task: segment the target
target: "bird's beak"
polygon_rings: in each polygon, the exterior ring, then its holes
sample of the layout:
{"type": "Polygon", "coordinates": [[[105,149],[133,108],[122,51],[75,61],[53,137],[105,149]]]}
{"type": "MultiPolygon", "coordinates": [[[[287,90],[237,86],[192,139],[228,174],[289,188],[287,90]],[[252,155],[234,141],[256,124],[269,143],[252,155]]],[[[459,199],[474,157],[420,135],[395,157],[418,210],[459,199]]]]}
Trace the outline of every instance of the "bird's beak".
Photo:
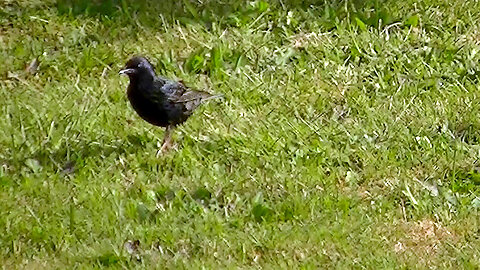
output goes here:
{"type": "Polygon", "coordinates": [[[125,69],[123,69],[119,71],[119,75],[126,75],[133,74],[135,73],[135,69],[129,68],[125,69]]]}

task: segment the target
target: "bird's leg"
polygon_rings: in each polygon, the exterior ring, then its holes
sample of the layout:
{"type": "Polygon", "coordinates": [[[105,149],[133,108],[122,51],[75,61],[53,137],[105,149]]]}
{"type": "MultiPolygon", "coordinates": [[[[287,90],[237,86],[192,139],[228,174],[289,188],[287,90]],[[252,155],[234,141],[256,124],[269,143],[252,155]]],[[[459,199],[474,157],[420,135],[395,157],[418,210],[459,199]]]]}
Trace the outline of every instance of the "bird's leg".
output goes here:
{"type": "Polygon", "coordinates": [[[164,137],[160,151],[162,152],[166,152],[171,146],[172,142],[172,137],[171,139],[172,132],[174,128],[173,126],[167,126],[166,129],[164,137]]]}

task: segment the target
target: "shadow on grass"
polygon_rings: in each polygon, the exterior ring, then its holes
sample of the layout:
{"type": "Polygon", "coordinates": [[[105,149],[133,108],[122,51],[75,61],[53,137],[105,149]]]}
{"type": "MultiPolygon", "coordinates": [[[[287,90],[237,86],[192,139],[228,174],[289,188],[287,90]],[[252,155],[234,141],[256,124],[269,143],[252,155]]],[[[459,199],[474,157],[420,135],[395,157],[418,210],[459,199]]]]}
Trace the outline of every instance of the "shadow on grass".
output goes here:
{"type": "MultiPolygon", "coordinates": [[[[147,144],[151,142],[147,135],[136,134],[138,135],[129,135],[125,138],[116,141],[112,143],[98,142],[94,142],[83,140],[71,145],[66,145],[55,152],[46,148],[42,148],[28,156],[13,153],[9,155],[12,159],[0,159],[0,163],[18,171],[22,171],[22,168],[27,168],[34,172],[40,171],[42,168],[51,169],[66,175],[72,174],[85,165],[86,162],[91,159],[103,159],[114,155],[118,156],[122,155],[126,155],[143,151],[147,148],[147,144]]],[[[24,146],[19,146],[18,153],[29,153],[28,148],[23,149],[24,146]]]]}
{"type": "Polygon", "coordinates": [[[250,3],[246,1],[222,0],[195,1],[191,0],[165,1],[133,0],[57,0],[56,7],[59,13],[63,15],[78,16],[96,16],[126,23],[132,23],[133,18],[144,26],[158,27],[162,20],[177,21],[183,24],[199,24],[209,27],[215,22],[223,27],[232,26],[237,27],[250,24],[254,20],[268,12],[270,8],[288,11],[294,10],[309,11],[318,14],[318,18],[328,26],[334,27],[337,22],[346,18],[359,17],[365,24],[375,26],[379,20],[383,20],[383,25],[387,24],[392,20],[386,9],[389,1],[373,0],[355,0],[351,1],[339,0],[330,1],[318,0],[287,0],[269,1],[263,0],[250,3]]]}

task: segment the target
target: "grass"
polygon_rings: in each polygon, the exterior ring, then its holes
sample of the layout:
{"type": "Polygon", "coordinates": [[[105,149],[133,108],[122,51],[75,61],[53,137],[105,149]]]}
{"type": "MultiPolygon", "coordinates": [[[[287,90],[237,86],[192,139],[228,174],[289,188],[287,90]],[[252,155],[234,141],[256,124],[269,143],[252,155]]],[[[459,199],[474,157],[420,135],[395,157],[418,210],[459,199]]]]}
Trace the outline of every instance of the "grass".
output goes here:
{"type": "Polygon", "coordinates": [[[2,0],[0,14],[0,226],[0,264],[4,269],[127,268],[306,268],[330,268],[477,269],[480,265],[480,174],[478,160],[480,153],[480,80],[480,5],[478,1],[298,1],[292,0],[260,2],[210,1],[94,1],[71,0],[45,1],[2,0]],[[174,135],[179,149],[155,158],[164,131],[139,120],[124,95],[128,80],[116,74],[130,56],[138,54],[146,55],[163,75],[181,79],[195,87],[226,95],[225,102],[211,102],[199,109],[174,135]]]}

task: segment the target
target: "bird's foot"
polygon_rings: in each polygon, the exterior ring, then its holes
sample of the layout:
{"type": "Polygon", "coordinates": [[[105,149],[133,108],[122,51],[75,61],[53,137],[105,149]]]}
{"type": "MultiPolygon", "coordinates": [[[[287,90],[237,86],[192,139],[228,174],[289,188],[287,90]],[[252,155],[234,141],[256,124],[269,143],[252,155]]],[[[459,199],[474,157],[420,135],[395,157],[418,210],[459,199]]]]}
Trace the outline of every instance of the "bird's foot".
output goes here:
{"type": "Polygon", "coordinates": [[[172,136],[171,138],[172,129],[175,127],[171,126],[167,126],[162,144],[162,145],[159,151],[157,151],[157,157],[167,152],[172,146],[172,136]]]}
{"type": "Polygon", "coordinates": [[[169,147],[165,144],[157,151],[156,156],[157,158],[167,153],[169,149],[169,147]]]}
{"type": "Polygon", "coordinates": [[[156,156],[157,158],[164,154],[165,154],[171,150],[172,149],[176,149],[176,145],[174,145],[170,142],[166,143],[165,142],[157,152],[156,156]]]}

